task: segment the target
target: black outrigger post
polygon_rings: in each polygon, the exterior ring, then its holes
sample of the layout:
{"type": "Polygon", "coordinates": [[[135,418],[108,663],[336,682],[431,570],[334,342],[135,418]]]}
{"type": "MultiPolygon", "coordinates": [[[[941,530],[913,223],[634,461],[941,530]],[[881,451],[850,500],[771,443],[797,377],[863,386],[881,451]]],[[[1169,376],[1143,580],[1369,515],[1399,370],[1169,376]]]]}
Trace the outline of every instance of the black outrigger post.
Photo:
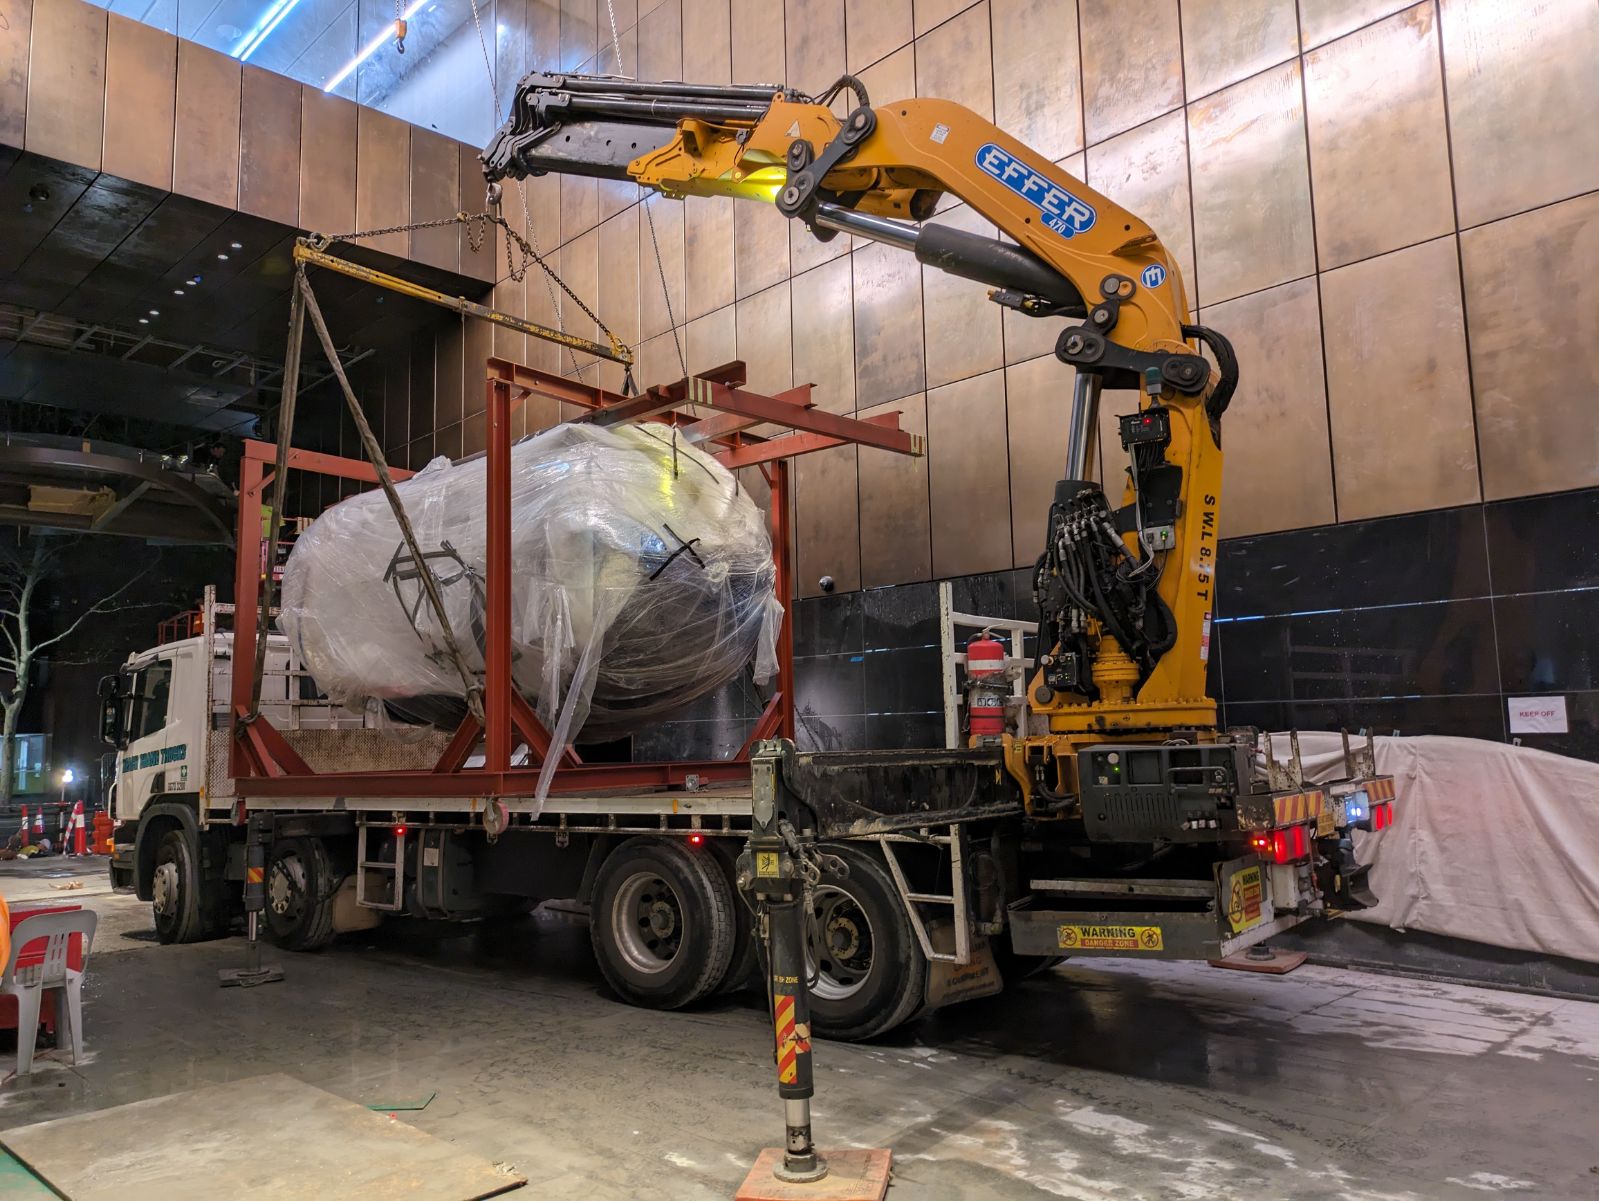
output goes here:
{"type": "Polygon", "coordinates": [[[757,1201],[799,1195],[780,1186],[810,1183],[803,1195],[823,1201],[878,1201],[886,1192],[890,1154],[886,1149],[831,1151],[832,1164],[816,1149],[812,1136],[811,1103],[814,1092],[809,994],[805,933],[810,888],[819,881],[823,867],[833,875],[847,874],[847,865],[818,848],[815,825],[787,806],[779,770],[787,744],[779,741],[759,744],[752,755],[753,821],[749,844],[739,863],[739,884],[753,899],[766,952],[767,984],[773,1030],[779,1094],[784,1105],[786,1135],[784,1148],[764,1150],[736,1196],[736,1201],[757,1201]]]}
{"type": "Polygon", "coordinates": [[[262,966],[259,939],[259,920],[265,905],[265,853],[271,819],[268,815],[258,814],[251,817],[247,837],[244,899],[247,921],[247,956],[245,968],[220,969],[218,973],[220,986],[250,987],[284,980],[284,974],[280,966],[272,965],[262,966]]]}

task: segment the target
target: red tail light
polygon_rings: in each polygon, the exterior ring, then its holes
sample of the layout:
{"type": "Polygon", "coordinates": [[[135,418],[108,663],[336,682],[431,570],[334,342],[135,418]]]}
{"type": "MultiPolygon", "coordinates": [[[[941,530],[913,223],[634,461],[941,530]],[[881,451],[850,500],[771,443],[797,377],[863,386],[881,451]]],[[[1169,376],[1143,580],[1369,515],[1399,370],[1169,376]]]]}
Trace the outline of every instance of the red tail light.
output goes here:
{"type": "Polygon", "coordinates": [[[1258,833],[1250,836],[1248,843],[1251,850],[1261,855],[1270,855],[1272,850],[1272,840],[1269,834],[1258,833]]]}
{"type": "Polygon", "coordinates": [[[404,825],[398,825],[393,828],[393,832],[396,838],[403,838],[407,832],[407,827],[404,825]]]}
{"type": "Polygon", "coordinates": [[[697,846],[703,844],[704,840],[704,836],[702,834],[694,833],[689,836],[688,840],[691,845],[697,846]]]}
{"type": "Polygon", "coordinates": [[[1386,801],[1372,807],[1370,823],[1373,831],[1380,831],[1387,828],[1393,824],[1392,803],[1386,801]]]}
{"type": "Polygon", "coordinates": [[[1310,837],[1306,826],[1296,825],[1273,831],[1272,836],[1272,857],[1277,864],[1285,864],[1308,856],[1310,849],[1310,837]]]}

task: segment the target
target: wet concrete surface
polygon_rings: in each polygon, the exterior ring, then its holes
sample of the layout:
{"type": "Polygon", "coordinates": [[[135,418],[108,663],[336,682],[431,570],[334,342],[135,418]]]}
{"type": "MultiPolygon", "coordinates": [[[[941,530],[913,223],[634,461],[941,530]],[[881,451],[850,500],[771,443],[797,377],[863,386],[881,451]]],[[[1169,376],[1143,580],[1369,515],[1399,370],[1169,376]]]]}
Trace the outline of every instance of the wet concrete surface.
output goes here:
{"type": "MultiPolygon", "coordinates": [[[[1006,996],[939,1012],[873,1045],[817,1044],[816,1130],[820,1143],[894,1149],[893,1198],[1268,1199],[1592,1198],[1599,1195],[1594,1096],[1599,1085],[1599,1005],[1314,967],[1278,979],[1187,965],[1079,960],[1023,984],[1006,996]]],[[[528,1176],[528,1196],[686,1200],[729,1197],[758,1149],[782,1137],[764,1011],[758,999],[740,996],[677,1014],[633,1010],[610,996],[591,961],[582,919],[544,912],[508,928],[386,929],[311,955],[270,954],[287,969],[287,981],[255,990],[218,989],[215,970],[242,962],[243,939],[167,948],[150,942],[145,907],[123,895],[87,898],[111,919],[96,947],[86,996],[88,1060],[74,1071],[49,1052],[39,1073],[0,1089],[0,1129],[279,1070],[362,1104],[438,1093],[428,1108],[398,1118],[528,1176]]],[[[0,887],[10,897],[16,877],[0,870],[0,887]]]]}

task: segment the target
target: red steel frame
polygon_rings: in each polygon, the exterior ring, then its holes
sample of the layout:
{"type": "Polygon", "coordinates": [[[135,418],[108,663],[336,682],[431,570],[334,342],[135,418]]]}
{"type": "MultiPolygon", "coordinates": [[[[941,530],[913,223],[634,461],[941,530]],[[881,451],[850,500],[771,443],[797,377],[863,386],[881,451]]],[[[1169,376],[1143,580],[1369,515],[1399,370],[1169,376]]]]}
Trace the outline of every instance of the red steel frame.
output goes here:
{"type": "MultiPolygon", "coordinates": [[[[862,421],[814,409],[807,384],[770,398],[745,389],[743,363],[732,363],[689,380],[628,397],[501,359],[489,358],[486,373],[487,442],[484,721],[467,716],[432,769],[315,773],[264,716],[248,720],[255,659],[242,651],[256,642],[261,582],[271,558],[259,519],[277,450],[271,444],[247,440],[241,465],[235,585],[234,660],[231,701],[235,733],[229,765],[240,796],[259,798],[476,798],[532,796],[540,765],[511,766],[518,734],[541,762],[551,751],[549,733],[511,683],[511,416],[526,396],[538,394],[584,410],[573,419],[612,423],[642,419],[674,424],[690,442],[704,442],[727,467],[757,466],[771,488],[771,529],[778,596],[792,596],[791,532],[788,457],[850,442],[904,454],[922,454],[921,436],[899,430],[897,412],[862,421]],[[780,439],[765,439],[745,432],[760,422],[776,422],[796,431],[780,439]],[[463,766],[482,736],[485,766],[463,766]],[[704,419],[679,407],[702,405],[718,410],[704,419]]],[[[681,787],[693,776],[704,785],[748,780],[750,751],[759,739],[794,736],[792,627],[787,605],[778,640],[778,688],[742,749],[731,759],[617,764],[584,764],[570,747],[563,748],[550,792],[571,795],[613,790],[681,787]]],[[[378,481],[371,463],[291,448],[288,467],[372,484],[378,481]]],[[[396,481],[413,473],[390,468],[396,481]]]]}

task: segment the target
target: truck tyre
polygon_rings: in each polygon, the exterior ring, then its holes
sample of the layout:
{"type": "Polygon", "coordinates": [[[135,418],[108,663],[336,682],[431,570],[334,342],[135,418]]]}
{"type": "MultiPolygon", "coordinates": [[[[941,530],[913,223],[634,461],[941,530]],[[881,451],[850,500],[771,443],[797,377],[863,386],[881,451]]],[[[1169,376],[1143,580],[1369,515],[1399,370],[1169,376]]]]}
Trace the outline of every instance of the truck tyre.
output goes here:
{"type": "Polygon", "coordinates": [[[216,924],[201,907],[202,889],[197,848],[192,844],[182,828],[167,831],[158,842],[152,881],[152,911],[158,940],[164,944],[188,943],[202,940],[214,934],[216,924]]]}
{"type": "Polygon", "coordinates": [[[677,839],[641,837],[624,842],[605,859],[596,878],[589,926],[595,955],[605,980],[624,1000],[642,1007],[673,1010],[691,1003],[713,990],[726,977],[734,946],[733,898],[727,881],[714,855],[690,849],[677,839]]]}
{"type": "Polygon", "coordinates": [[[755,983],[758,977],[758,945],[755,930],[755,916],[750,907],[740,895],[737,885],[737,855],[743,844],[731,838],[714,838],[709,840],[720,864],[729,889],[734,931],[733,951],[727,971],[722,979],[712,990],[717,995],[737,992],[755,983]]]}
{"type": "Polygon", "coordinates": [[[876,854],[850,844],[829,844],[823,849],[846,862],[850,872],[845,878],[826,872],[814,890],[806,929],[807,961],[814,978],[810,1001],[813,1030],[819,1035],[843,1041],[868,1039],[886,1032],[910,1019],[923,1003],[927,964],[894,881],[876,854]]]}
{"type": "Polygon", "coordinates": [[[332,867],[325,844],[318,837],[296,837],[274,842],[267,855],[265,922],[273,942],[284,949],[302,951],[320,948],[332,940],[334,899],[342,882],[332,867]]]}

